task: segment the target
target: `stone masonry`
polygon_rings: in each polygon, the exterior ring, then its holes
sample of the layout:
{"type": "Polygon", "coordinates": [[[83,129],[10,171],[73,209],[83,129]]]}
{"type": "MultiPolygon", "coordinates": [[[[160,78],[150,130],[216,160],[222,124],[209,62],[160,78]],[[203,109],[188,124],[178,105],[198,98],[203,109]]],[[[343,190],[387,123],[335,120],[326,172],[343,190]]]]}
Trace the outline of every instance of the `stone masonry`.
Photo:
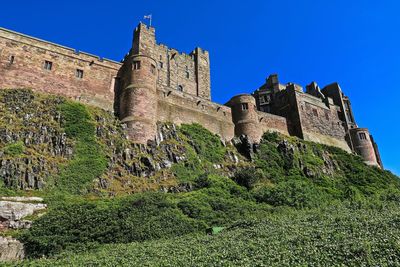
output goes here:
{"type": "Polygon", "coordinates": [[[321,89],[314,81],[306,86],[306,93],[299,85],[291,83],[281,85],[276,74],[268,76],[265,84],[252,93],[234,96],[225,106],[211,101],[210,61],[208,52],[200,48],[196,48],[190,53],[182,53],[165,45],[157,43],[155,29],[141,23],[134,29],[132,47],[121,63],[112,61],[5,29],[0,28],[0,88],[31,88],[36,91],[63,95],[80,101],[107,109],[113,109],[115,113],[128,128],[129,138],[138,143],[145,143],[156,138],[156,122],[191,123],[198,123],[227,141],[236,136],[247,135],[252,142],[258,142],[265,131],[274,131],[312,141],[339,147],[347,151],[357,153],[370,165],[382,166],[377,146],[367,128],[358,128],[348,99],[336,82],[321,89]]]}

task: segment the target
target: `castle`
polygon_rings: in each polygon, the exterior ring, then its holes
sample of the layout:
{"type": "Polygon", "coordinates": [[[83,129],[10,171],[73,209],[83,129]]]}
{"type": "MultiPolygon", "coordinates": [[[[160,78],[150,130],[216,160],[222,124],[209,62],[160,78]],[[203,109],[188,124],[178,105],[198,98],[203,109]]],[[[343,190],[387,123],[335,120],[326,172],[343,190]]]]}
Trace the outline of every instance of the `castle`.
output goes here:
{"type": "Polygon", "coordinates": [[[211,101],[210,80],[210,63],[208,51],[196,47],[190,54],[183,53],[156,42],[155,29],[141,23],[134,30],[132,48],[120,63],[8,30],[0,27],[0,88],[31,88],[36,91],[63,95],[77,100],[113,111],[127,126],[129,138],[135,142],[142,143],[158,138],[156,130],[156,122],[191,123],[198,123],[227,141],[235,136],[246,135],[254,142],[258,142],[265,131],[274,131],[308,140],[338,147],[361,156],[367,164],[383,167],[377,146],[367,128],[358,128],[354,118],[349,99],[345,96],[337,82],[321,88],[314,82],[307,85],[305,93],[299,85],[292,83],[280,84],[277,75],[270,75],[264,84],[251,94],[243,94],[232,97],[228,103],[222,105],[211,101]]]}

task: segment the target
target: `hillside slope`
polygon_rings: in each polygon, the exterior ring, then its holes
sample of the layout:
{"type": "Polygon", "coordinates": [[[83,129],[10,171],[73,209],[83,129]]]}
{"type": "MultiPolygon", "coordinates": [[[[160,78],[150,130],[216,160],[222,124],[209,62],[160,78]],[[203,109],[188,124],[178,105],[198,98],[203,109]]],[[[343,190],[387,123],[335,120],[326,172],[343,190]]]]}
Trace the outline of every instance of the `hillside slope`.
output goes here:
{"type": "Polygon", "coordinates": [[[339,149],[267,132],[259,144],[252,144],[244,136],[226,144],[198,124],[188,125],[159,124],[157,140],[146,145],[133,144],[125,137],[125,129],[111,113],[56,96],[42,95],[22,90],[0,90],[0,195],[42,196],[50,209],[44,216],[33,216],[33,226],[28,230],[6,232],[24,242],[29,257],[55,257],[54,259],[29,262],[36,265],[68,264],[63,258],[72,258],[75,265],[94,263],[103,265],[108,263],[104,257],[110,251],[112,260],[130,262],[134,258],[150,265],[184,265],[188,249],[196,251],[193,265],[208,265],[239,264],[251,266],[253,262],[263,262],[267,265],[299,265],[314,261],[316,265],[332,263],[328,259],[348,264],[371,263],[377,264],[398,256],[397,219],[399,212],[397,206],[400,199],[400,184],[398,178],[389,172],[365,165],[361,158],[339,149]],[[220,235],[209,237],[204,235],[214,227],[215,232],[225,228],[220,235]],[[183,251],[165,256],[172,244],[183,251]],[[148,254],[166,257],[164,261],[141,257],[148,254]],[[379,240],[386,235],[388,242],[384,249],[379,240]],[[318,248],[315,253],[303,253],[314,247],[318,248]],[[376,221],[381,221],[384,228],[378,229],[376,221]],[[85,250],[94,255],[74,253],[85,250]],[[352,255],[345,255],[350,248],[352,255]],[[344,236],[351,235],[346,241],[344,236]]]}

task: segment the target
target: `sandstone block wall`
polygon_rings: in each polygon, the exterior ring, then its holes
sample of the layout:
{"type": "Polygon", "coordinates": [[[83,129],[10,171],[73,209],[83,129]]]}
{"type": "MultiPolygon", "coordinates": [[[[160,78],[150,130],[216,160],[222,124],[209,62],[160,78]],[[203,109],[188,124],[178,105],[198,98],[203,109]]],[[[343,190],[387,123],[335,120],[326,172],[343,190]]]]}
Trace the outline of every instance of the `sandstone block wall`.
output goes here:
{"type": "Polygon", "coordinates": [[[373,142],[369,133],[368,129],[364,128],[356,128],[350,130],[351,138],[356,153],[362,157],[367,164],[377,166],[378,162],[374,146],[373,147],[373,142]]]}
{"type": "Polygon", "coordinates": [[[121,66],[120,63],[105,59],[66,47],[38,39],[8,30],[0,28],[0,88],[31,88],[37,91],[62,95],[96,105],[106,109],[111,110],[114,97],[114,85],[118,70],[121,66]],[[45,69],[45,61],[52,62],[51,70],[45,69]],[[77,75],[77,69],[83,71],[83,77],[78,79],[77,75]]]}
{"type": "Polygon", "coordinates": [[[278,132],[287,135],[289,135],[287,122],[286,118],[268,113],[257,111],[259,119],[259,125],[263,133],[266,132],[278,132]]]}
{"type": "Polygon", "coordinates": [[[170,48],[163,44],[157,44],[156,40],[155,29],[144,24],[140,23],[135,30],[134,34],[131,54],[142,53],[156,60],[159,73],[157,81],[157,87],[162,89],[165,88],[167,89],[172,88],[176,90],[181,90],[186,93],[210,100],[211,96],[210,91],[210,65],[208,52],[200,48],[196,48],[189,54],[180,52],[174,48],[170,48]]]}
{"type": "Polygon", "coordinates": [[[229,107],[222,105],[182,92],[177,91],[172,88],[168,90],[164,89],[157,90],[158,98],[158,111],[157,120],[164,122],[173,122],[177,124],[188,123],[196,123],[200,124],[212,132],[219,135],[226,140],[231,140],[234,136],[234,125],[232,122],[232,117],[231,110],[229,107]]]}

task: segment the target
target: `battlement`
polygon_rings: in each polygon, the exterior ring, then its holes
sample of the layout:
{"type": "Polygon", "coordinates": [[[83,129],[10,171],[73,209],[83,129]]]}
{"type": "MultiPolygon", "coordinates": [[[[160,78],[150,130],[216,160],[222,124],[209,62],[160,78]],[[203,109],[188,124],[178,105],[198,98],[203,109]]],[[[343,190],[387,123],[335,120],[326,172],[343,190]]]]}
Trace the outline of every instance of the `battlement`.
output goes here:
{"type": "Polygon", "coordinates": [[[51,42],[47,41],[34,37],[20,33],[7,29],[0,27],[0,38],[4,38],[9,40],[43,49],[48,51],[57,53],[84,61],[88,62],[92,62],[103,65],[103,66],[118,69],[122,64],[113,60],[105,58],[72,48],[51,42]]]}

